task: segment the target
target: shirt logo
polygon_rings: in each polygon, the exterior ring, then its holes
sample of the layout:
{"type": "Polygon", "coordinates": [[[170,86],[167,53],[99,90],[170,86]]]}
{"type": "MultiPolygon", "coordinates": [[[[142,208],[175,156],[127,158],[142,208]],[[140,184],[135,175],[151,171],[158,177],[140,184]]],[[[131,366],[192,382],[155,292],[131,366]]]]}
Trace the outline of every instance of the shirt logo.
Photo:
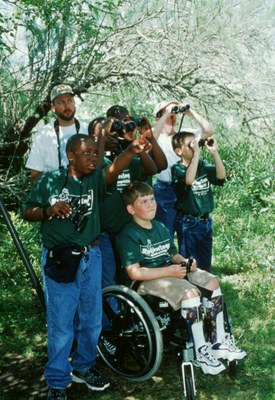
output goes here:
{"type": "Polygon", "coordinates": [[[90,214],[92,212],[94,199],[94,194],[92,189],[88,190],[88,194],[82,195],[83,196],[78,195],[70,194],[68,189],[67,188],[63,188],[62,192],[58,195],[52,196],[49,198],[49,202],[51,206],[52,206],[58,202],[61,201],[71,204],[75,204],[77,203],[78,205],[83,204],[87,205],[88,207],[86,215],[90,214]]]}
{"type": "Polygon", "coordinates": [[[209,192],[210,188],[210,183],[206,175],[204,175],[200,177],[193,182],[192,187],[194,194],[201,196],[205,195],[209,192]]]}
{"type": "Polygon", "coordinates": [[[170,243],[169,239],[153,244],[152,243],[150,239],[148,239],[146,245],[140,245],[140,250],[145,259],[153,259],[157,257],[167,256],[168,252],[170,248],[170,243]]]}
{"type": "Polygon", "coordinates": [[[131,180],[130,171],[129,169],[125,169],[118,177],[117,182],[117,189],[120,193],[123,189],[123,188],[129,184],[131,180]]]}

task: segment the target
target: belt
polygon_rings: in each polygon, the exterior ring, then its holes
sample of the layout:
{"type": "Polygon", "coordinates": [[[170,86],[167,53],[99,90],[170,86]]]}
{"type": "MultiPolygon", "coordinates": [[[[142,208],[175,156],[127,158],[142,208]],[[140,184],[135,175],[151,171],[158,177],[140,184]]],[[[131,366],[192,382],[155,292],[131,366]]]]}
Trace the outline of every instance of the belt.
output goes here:
{"type": "Polygon", "coordinates": [[[49,253],[49,257],[52,258],[55,251],[61,251],[63,246],[64,247],[70,248],[72,256],[73,255],[78,255],[83,254],[95,247],[99,245],[100,241],[99,239],[95,239],[94,241],[87,245],[83,246],[81,246],[77,244],[73,244],[63,245],[61,244],[51,248],[44,246],[48,249],[49,253]]]}
{"type": "MultiPolygon", "coordinates": [[[[75,250],[79,252],[79,251],[84,254],[85,253],[95,247],[99,245],[100,241],[101,240],[97,239],[95,240],[89,244],[85,246],[76,246],[76,249],[75,250]]],[[[74,249],[73,250],[74,252],[74,249]]]]}

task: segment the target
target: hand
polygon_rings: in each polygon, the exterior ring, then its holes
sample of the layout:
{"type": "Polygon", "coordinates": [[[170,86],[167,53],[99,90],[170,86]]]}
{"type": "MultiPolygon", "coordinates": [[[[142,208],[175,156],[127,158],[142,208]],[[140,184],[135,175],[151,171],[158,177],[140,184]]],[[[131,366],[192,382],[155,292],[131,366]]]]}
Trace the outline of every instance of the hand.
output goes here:
{"type": "Polygon", "coordinates": [[[166,107],[165,112],[169,112],[169,114],[173,114],[172,109],[176,106],[180,106],[180,103],[176,101],[172,103],[167,106],[166,107]]]}
{"type": "Polygon", "coordinates": [[[205,141],[205,146],[210,152],[212,154],[216,153],[218,151],[217,147],[217,143],[215,138],[214,140],[214,137],[208,137],[205,141]]]}
{"type": "Polygon", "coordinates": [[[195,259],[194,258],[192,264],[190,268],[190,272],[195,272],[197,269],[197,264],[195,259]]]}
{"type": "Polygon", "coordinates": [[[144,136],[144,137],[149,138],[153,136],[152,132],[151,125],[148,118],[145,116],[140,117],[147,122],[146,123],[144,126],[137,126],[138,131],[144,136]]]}
{"type": "Polygon", "coordinates": [[[69,217],[72,211],[71,206],[67,203],[63,201],[58,201],[60,202],[57,202],[52,206],[47,207],[46,212],[49,218],[51,218],[55,216],[58,218],[64,219],[69,217]]]}
{"type": "Polygon", "coordinates": [[[152,146],[148,140],[142,136],[133,141],[127,148],[133,152],[133,153],[138,154],[144,151],[147,152],[148,152],[151,150],[152,146]]]}
{"type": "Polygon", "coordinates": [[[102,136],[106,137],[108,135],[113,135],[110,132],[112,125],[114,121],[114,119],[110,117],[108,118],[102,123],[102,127],[101,132],[102,136]]]}
{"type": "Polygon", "coordinates": [[[188,146],[194,153],[200,150],[200,148],[198,144],[198,140],[199,139],[195,138],[189,142],[188,145],[188,146]]]}
{"type": "Polygon", "coordinates": [[[187,272],[186,267],[184,267],[179,264],[173,264],[166,268],[170,269],[169,270],[169,276],[181,279],[183,279],[187,276],[187,272]]]}

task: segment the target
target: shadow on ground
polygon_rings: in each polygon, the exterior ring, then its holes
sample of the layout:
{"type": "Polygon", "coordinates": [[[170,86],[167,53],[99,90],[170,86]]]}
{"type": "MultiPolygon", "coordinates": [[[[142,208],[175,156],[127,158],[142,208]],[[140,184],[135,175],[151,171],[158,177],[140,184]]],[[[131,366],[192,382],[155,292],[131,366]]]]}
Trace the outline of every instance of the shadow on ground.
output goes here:
{"type": "MultiPolygon", "coordinates": [[[[46,357],[38,359],[34,365],[31,359],[26,360],[26,359],[19,355],[12,355],[4,358],[4,366],[0,372],[0,387],[1,385],[0,396],[0,400],[23,400],[46,399],[48,390],[43,374],[44,372],[44,367],[46,363],[46,357]]],[[[91,391],[84,385],[72,383],[68,389],[68,395],[70,400],[74,400],[95,398],[99,397],[102,393],[91,391]]],[[[112,389],[117,384],[112,382],[112,389]]]]}

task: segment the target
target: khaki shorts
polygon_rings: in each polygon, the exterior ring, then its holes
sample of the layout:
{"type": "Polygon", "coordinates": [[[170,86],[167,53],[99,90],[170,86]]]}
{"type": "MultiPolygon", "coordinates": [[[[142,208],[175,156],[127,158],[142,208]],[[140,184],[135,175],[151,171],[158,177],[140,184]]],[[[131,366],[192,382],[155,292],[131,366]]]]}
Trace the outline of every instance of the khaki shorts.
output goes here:
{"type": "MultiPolygon", "coordinates": [[[[148,294],[156,296],[161,298],[167,301],[171,305],[174,310],[178,310],[180,308],[182,299],[191,288],[198,286],[204,287],[212,280],[216,278],[216,276],[208,272],[203,270],[198,269],[194,272],[188,273],[188,280],[186,279],[172,278],[174,277],[161,278],[148,281],[142,281],[137,291],[140,295],[144,295],[148,294]]],[[[200,296],[200,292],[197,288],[199,294],[200,296]]]]}

